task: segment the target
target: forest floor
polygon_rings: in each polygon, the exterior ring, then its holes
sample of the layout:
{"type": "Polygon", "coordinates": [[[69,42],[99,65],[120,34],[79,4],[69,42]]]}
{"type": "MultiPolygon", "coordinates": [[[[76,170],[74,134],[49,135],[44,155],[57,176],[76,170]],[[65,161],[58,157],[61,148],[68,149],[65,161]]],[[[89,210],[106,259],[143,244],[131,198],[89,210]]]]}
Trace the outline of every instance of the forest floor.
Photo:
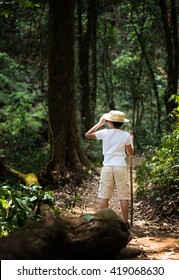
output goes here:
{"type": "MultiPolygon", "coordinates": [[[[165,219],[161,219],[161,217],[156,215],[156,209],[152,209],[151,205],[149,205],[147,201],[138,200],[135,195],[135,193],[137,186],[135,183],[135,172],[137,164],[139,164],[140,160],[139,156],[133,156],[133,186],[134,190],[133,217],[133,225],[132,229],[133,237],[127,246],[136,249],[140,249],[144,252],[136,259],[147,260],[179,260],[179,221],[176,219],[172,219],[169,217],[165,217],[165,219]]],[[[80,199],[75,202],[75,206],[66,211],[65,215],[74,216],[79,216],[87,213],[91,213],[93,214],[99,211],[99,201],[97,197],[98,191],[99,176],[95,175],[92,179],[83,182],[83,186],[79,186],[78,193],[80,193],[80,199]]],[[[115,192],[110,204],[110,208],[117,212],[120,216],[120,209],[118,204],[116,200],[115,192]]]]}

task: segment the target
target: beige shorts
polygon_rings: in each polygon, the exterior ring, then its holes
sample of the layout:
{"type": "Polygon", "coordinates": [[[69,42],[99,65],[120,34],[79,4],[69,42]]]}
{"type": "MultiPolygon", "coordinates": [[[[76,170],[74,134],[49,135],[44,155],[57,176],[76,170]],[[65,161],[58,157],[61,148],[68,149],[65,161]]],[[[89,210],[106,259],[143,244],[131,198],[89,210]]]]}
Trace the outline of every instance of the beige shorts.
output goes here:
{"type": "Polygon", "coordinates": [[[106,166],[102,167],[100,179],[99,190],[98,197],[104,199],[111,199],[112,196],[114,191],[114,188],[116,188],[117,198],[119,200],[130,200],[130,191],[128,179],[128,175],[127,166],[119,166],[121,167],[115,166],[106,166]]]}

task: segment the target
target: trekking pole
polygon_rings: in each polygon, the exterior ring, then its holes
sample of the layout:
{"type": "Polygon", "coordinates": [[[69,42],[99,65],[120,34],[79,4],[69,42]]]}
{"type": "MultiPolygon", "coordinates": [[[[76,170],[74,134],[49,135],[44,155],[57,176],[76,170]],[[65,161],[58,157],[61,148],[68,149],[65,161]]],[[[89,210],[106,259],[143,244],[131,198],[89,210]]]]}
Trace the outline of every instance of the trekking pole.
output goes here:
{"type": "Polygon", "coordinates": [[[131,216],[131,222],[130,224],[132,228],[133,224],[133,183],[132,168],[132,156],[129,156],[129,160],[130,172],[130,184],[131,198],[131,214],[130,212],[131,216]]]}

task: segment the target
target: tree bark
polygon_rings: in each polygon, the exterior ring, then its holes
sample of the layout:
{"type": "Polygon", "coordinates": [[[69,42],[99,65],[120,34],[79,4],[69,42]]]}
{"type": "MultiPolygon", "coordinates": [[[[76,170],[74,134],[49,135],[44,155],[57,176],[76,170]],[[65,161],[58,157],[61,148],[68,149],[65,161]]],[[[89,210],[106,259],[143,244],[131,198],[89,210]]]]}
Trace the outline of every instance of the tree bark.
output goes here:
{"type": "Polygon", "coordinates": [[[165,94],[164,100],[167,114],[169,115],[177,106],[177,105],[174,101],[170,99],[172,95],[177,95],[178,82],[179,60],[178,34],[178,30],[177,25],[178,27],[177,18],[177,5],[175,0],[165,1],[167,0],[159,0],[159,4],[161,11],[162,15],[162,19],[164,31],[165,39],[165,44],[167,55],[167,77],[168,75],[167,84],[167,88],[165,94]]]}
{"type": "Polygon", "coordinates": [[[85,157],[80,149],[78,130],[77,126],[76,111],[74,85],[74,16],[75,0],[68,0],[64,1],[52,0],[49,3],[49,48],[48,63],[49,77],[48,100],[48,105],[51,140],[51,158],[48,165],[48,170],[57,172],[58,173],[62,173],[67,168],[81,169],[85,157]]]}
{"type": "Polygon", "coordinates": [[[48,215],[39,221],[34,221],[27,224],[18,231],[10,234],[6,237],[1,238],[0,243],[0,255],[1,259],[17,260],[21,260],[25,259],[29,260],[34,259],[38,260],[53,259],[61,260],[70,259],[79,259],[77,260],[86,259],[114,259],[119,255],[121,251],[128,243],[130,239],[130,233],[126,225],[120,217],[111,209],[104,209],[93,215],[89,214],[76,218],[71,218],[55,217],[51,215],[48,215]]]}
{"type": "Polygon", "coordinates": [[[80,0],[78,0],[78,19],[79,41],[79,55],[78,53],[79,59],[79,75],[81,98],[81,110],[80,108],[81,113],[82,127],[83,134],[93,125],[94,121],[94,113],[96,102],[96,85],[97,81],[96,66],[96,36],[97,14],[97,0],[89,0],[87,6],[87,18],[86,31],[84,31],[82,17],[82,4],[80,0]]]}

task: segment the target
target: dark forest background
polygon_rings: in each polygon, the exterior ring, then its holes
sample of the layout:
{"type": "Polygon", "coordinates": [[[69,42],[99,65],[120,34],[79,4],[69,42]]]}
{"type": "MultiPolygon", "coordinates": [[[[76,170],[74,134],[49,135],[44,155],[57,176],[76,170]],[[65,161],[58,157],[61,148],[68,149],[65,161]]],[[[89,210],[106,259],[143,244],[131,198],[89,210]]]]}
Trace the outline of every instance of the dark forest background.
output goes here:
{"type": "MultiPolygon", "coordinates": [[[[132,131],[135,141],[135,154],[144,155],[144,163],[138,168],[137,178],[139,186],[139,194],[143,195],[148,185],[153,184],[160,188],[160,192],[155,194],[157,198],[167,186],[167,191],[177,197],[178,189],[179,143],[178,110],[179,106],[178,79],[179,52],[178,45],[178,20],[179,2],[174,0],[155,0],[145,1],[129,0],[124,1],[116,0],[66,0],[62,1],[54,0],[20,0],[16,1],[0,1],[0,8],[0,153],[6,156],[7,163],[23,173],[33,172],[39,176],[43,173],[46,179],[52,178],[54,173],[58,182],[55,186],[60,185],[59,176],[70,170],[74,172],[84,172],[101,165],[101,144],[84,139],[85,132],[100,118],[102,114],[112,109],[124,111],[131,122],[124,128],[132,131]]],[[[1,172],[1,183],[6,182],[7,178],[1,172]]]]}

